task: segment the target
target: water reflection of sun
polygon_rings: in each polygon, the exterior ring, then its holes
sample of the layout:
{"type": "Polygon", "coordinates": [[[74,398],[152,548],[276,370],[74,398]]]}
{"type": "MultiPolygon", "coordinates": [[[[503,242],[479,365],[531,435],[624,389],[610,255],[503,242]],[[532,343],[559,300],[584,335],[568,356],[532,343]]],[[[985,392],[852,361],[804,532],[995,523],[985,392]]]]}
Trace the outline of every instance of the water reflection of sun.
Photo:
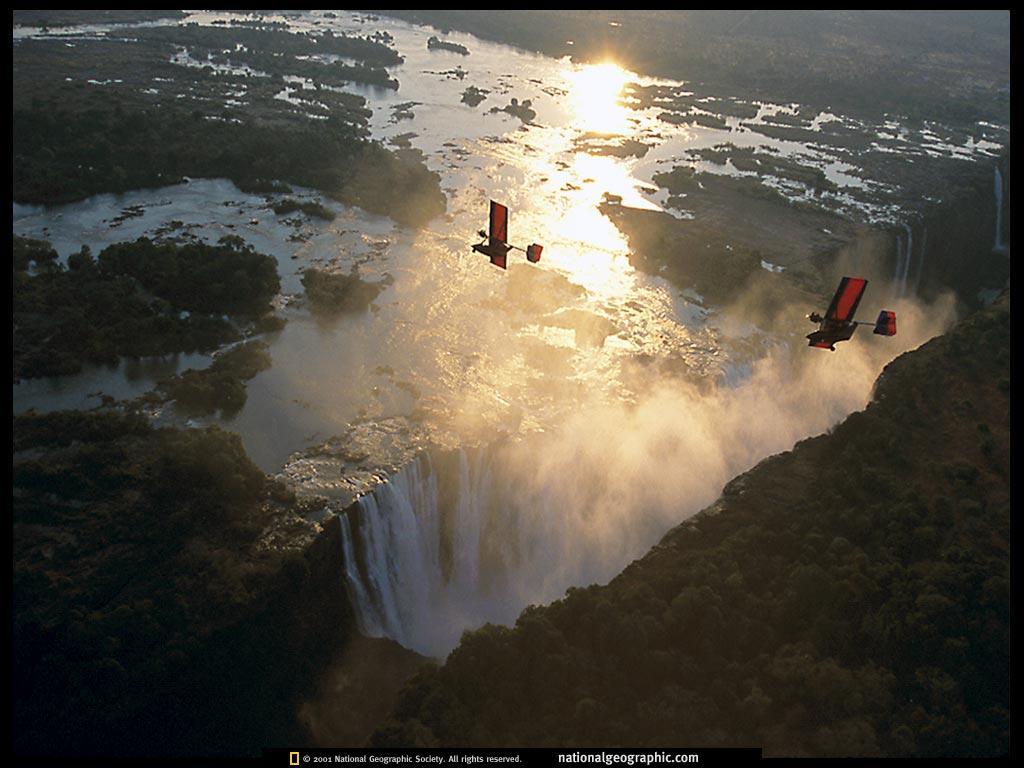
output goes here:
{"type": "Polygon", "coordinates": [[[613,62],[594,65],[576,66],[564,73],[567,83],[571,128],[529,134],[527,151],[513,153],[519,162],[529,157],[523,184],[516,188],[527,190],[528,201],[506,193],[513,209],[516,231],[535,232],[537,240],[545,245],[544,264],[568,273],[573,281],[604,299],[622,299],[635,290],[635,273],[628,260],[629,241],[598,208],[606,194],[619,199],[624,206],[659,209],[639,191],[640,183],[632,176],[633,159],[585,152],[577,143],[589,133],[604,134],[610,142],[637,136],[634,111],[618,102],[623,86],[636,77],[613,62]]]}
{"type": "Polygon", "coordinates": [[[562,105],[568,109],[564,127],[513,134],[510,146],[487,150],[503,158],[495,174],[510,174],[513,167],[522,174],[514,179],[500,176],[504,203],[509,204],[515,237],[530,238],[544,245],[543,265],[562,272],[600,301],[624,301],[637,290],[637,275],[629,261],[629,241],[599,208],[606,195],[628,207],[661,210],[640,191],[646,186],[633,176],[636,157],[601,153],[601,147],[613,148],[624,140],[642,141],[642,130],[637,111],[618,102],[624,86],[640,77],[609,62],[593,65],[573,65],[562,72],[568,91],[562,105]],[[588,140],[601,146],[589,147],[588,140]]]}
{"type": "Polygon", "coordinates": [[[601,64],[581,66],[566,73],[575,127],[585,132],[620,134],[629,130],[628,110],[619,103],[619,97],[623,88],[630,78],[629,73],[614,63],[606,62],[601,64]]]}
{"type": "Polygon", "coordinates": [[[628,262],[628,243],[620,231],[598,210],[608,178],[594,172],[599,169],[584,162],[585,170],[574,163],[561,171],[555,169],[544,188],[549,204],[529,212],[524,226],[541,233],[546,242],[544,264],[567,272],[573,281],[595,294],[620,297],[630,292],[633,281],[633,271],[628,262]]]}

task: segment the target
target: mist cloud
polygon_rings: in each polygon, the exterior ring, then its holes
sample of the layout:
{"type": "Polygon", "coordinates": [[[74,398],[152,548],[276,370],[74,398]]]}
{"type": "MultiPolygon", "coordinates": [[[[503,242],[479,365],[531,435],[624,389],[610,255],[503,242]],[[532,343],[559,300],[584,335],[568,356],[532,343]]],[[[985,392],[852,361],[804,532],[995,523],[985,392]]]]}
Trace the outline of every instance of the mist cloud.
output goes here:
{"type": "Polygon", "coordinates": [[[461,457],[454,509],[440,509],[434,469],[406,469],[376,494],[364,523],[375,529],[351,532],[355,549],[376,547],[367,568],[384,587],[379,595],[363,594],[364,610],[380,614],[371,634],[385,633],[423,653],[442,656],[456,644],[463,630],[488,622],[511,623],[525,605],[558,599],[569,586],[606,582],[655,543],[668,529],[715,501],[725,483],[767,456],[789,449],[796,441],[823,432],[868,403],[875,379],[886,363],[947,329],[953,320],[955,298],[948,294],[928,306],[906,299],[886,305],[899,315],[900,334],[891,338],[874,336],[866,326],[834,352],[808,348],[803,340],[775,343],[740,382],[710,389],[675,378],[654,379],[635,405],[580,402],[579,409],[553,432],[461,457]]]}

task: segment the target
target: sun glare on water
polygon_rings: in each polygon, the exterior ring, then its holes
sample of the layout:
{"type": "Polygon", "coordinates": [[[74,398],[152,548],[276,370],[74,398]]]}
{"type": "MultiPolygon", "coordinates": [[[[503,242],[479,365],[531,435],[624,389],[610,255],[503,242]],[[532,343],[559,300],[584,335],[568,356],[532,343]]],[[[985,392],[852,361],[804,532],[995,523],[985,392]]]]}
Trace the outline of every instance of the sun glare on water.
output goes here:
{"type": "Polygon", "coordinates": [[[536,212],[538,229],[548,236],[548,249],[545,253],[546,263],[570,272],[573,280],[591,292],[604,297],[623,297],[633,290],[635,277],[628,260],[629,247],[624,235],[597,209],[606,194],[620,198],[623,205],[639,208],[659,209],[641,194],[631,172],[632,162],[628,159],[588,153],[577,141],[617,142],[636,133],[633,111],[618,102],[624,86],[636,77],[615,63],[607,62],[593,65],[574,66],[563,74],[567,84],[571,130],[553,132],[543,138],[535,134],[530,139],[537,151],[532,170],[535,178],[544,180],[538,185],[550,195],[550,205],[536,212]],[[564,162],[567,153],[573,159],[564,162]]]}
{"type": "Polygon", "coordinates": [[[619,97],[623,88],[630,78],[629,73],[615,63],[607,62],[599,64],[583,66],[565,73],[569,86],[569,93],[576,127],[585,132],[623,134],[629,129],[628,110],[619,103],[619,97]]]}

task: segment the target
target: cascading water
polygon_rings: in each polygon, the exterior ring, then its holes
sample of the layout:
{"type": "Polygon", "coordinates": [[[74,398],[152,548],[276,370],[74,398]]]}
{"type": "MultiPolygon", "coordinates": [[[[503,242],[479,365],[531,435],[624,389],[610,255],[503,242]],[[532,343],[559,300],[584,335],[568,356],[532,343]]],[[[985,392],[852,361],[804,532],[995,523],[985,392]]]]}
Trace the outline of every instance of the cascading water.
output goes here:
{"type": "MultiPolygon", "coordinates": [[[[525,606],[559,599],[568,587],[606,581],[652,545],[669,526],[669,518],[644,502],[627,499],[589,472],[576,477],[558,472],[556,481],[530,482],[537,459],[528,443],[465,451],[422,454],[369,494],[364,495],[342,515],[342,557],[347,590],[361,633],[370,636],[387,636],[424,655],[442,658],[457,644],[463,632],[489,623],[511,625],[525,606]],[[608,504],[616,510],[609,514],[601,504],[608,504]]],[[[720,486],[712,485],[692,498],[698,507],[710,502],[720,486]]],[[[685,506],[673,504],[672,519],[685,506]]]]}
{"type": "Polygon", "coordinates": [[[518,599],[510,578],[522,541],[516,505],[492,476],[490,453],[459,451],[456,455],[436,458],[423,454],[364,497],[342,518],[343,554],[347,586],[361,631],[368,636],[387,636],[426,655],[441,656],[454,647],[464,629],[489,622],[510,623],[525,604],[518,599]]]}
{"type": "Polygon", "coordinates": [[[908,224],[903,222],[902,226],[906,234],[906,240],[896,235],[897,256],[893,280],[893,291],[895,297],[903,297],[906,293],[906,285],[913,257],[913,228],[908,224]]]}
{"type": "Polygon", "coordinates": [[[408,598],[417,601],[437,591],[433,588],[439,575],[437,537],[433,535],[436,522],[436,507],[429,487],[423,489],[415,463],[376,491],[360,500],[358,516],[346,515],[342,517],[342,543],[346,579],[361,631],[370,636],[386,635],[402,642],[408,642],[408,633],[415,629],[411,624],[407,603],[408,598]]]}
{"type": "Polygon", "coordinates": [[[895,233],[896,249],[896,260],[892,283],[894,296],[899,297],[899,291],[900,277],[902,273],[904,258],[905,260],[904,244],[903,240],[899,233],[895,233]]]}
{"type": "Polygon", "coordinates": [[[902,224],[907,235],[906,252],[902,266],[902,271],[899,277],[899,291],[898,295],[902,297],[906,295],[906,287],[907,279],[913,258],[913,232],[912,227],[908,224],[902,224]]]}
{"type": "Polygon", "coordinates": [[[993,250],[1000,252],[1005,251],[1005,245],[1003,241],[1002,230],[1003,206],[1003,181],[1001,171],[997,164],[994,170],[994,188],[996,213],[995,236],[993,250]]]}

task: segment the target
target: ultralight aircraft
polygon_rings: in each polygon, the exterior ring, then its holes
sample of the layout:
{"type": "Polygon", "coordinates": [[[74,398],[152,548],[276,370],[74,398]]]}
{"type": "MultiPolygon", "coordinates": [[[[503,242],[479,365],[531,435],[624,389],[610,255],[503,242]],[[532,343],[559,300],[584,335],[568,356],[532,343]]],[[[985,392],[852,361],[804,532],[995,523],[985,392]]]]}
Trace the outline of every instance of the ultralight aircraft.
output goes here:
{"type": "MultiPolygon", "coordinates": [[[[854,277],[843,277],[824,317],[815,312],[808,315],[808,319],[819,324],[819,329],[808,335],[809,346],[835,351],[835,344],[850,339],[858,325],[873,325],[866,321],[857,321],[853,319],[867,284],[867,279],[854,277]]],[[[886,336],[896,336],[896,315],[894,311],[882,310],[874,324],[874,333],[886,336]]]]}

